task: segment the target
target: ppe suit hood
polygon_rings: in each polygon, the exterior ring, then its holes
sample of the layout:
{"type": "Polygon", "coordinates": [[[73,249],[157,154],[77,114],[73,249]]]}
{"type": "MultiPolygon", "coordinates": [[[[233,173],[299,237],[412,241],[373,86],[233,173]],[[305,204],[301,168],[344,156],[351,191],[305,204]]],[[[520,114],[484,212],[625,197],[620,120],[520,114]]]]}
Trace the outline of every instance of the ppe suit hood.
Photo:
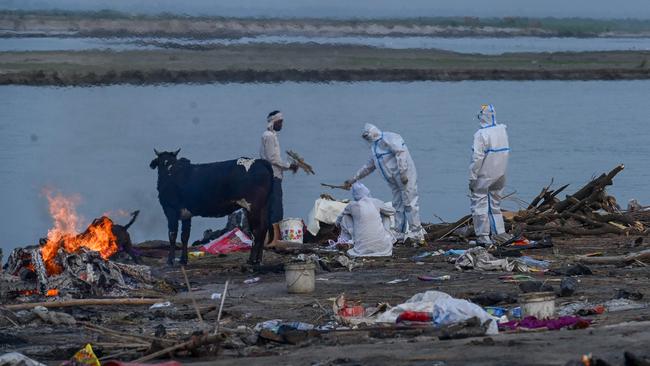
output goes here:
{"type": "Polygon", "coordinates": [[[364,184],[357,182],[352,185],[352,195],[354,200],[357,201],[367,197],[370,197],[370,191],[364,184]]]}
{"type": "Polygon", "coordinates": [[[496,114],[494,106],[491,104],[487,105],[482,105],[480,110],[478,113],[477,117],[480,122],[482,128],[494,126],[496,125],[496,114]]]}
{"type": "Polygon", "coordinates": [[[370,142],[374,142],[380,139],[382,134],[382,131],[374,125],[369,123],[366,123],[364,127],[362,135],[364,139],[370,142]]]}

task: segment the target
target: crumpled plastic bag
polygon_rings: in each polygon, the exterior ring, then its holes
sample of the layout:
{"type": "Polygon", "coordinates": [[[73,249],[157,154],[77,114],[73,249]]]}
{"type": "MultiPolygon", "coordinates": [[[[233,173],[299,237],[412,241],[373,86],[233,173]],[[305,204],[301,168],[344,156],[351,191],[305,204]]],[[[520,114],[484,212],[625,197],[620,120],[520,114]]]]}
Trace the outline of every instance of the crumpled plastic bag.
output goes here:
{"type": "Polygon", "coordinates": [[[423,293],[418,293],[404,303],[396,306],[378,316],[377,322],[390,323],[395,323],[399,315],[406,311],[425,312],[432,313],[433,323],[436,327],[461,322],[476,316],[483,323],[490,321],[486,334],[491,335],[498,334],[498,327],[496,319],[489,314],[480,306],[465,300],[454,298],[444,292],[434,291],[428,291],[423,293]]]}
{"type": "Polygon", "coordinates": [[[16,352],[12,352],[0,355],[0,366],[45,366],[45,365],[26,356],[20,353],[16,352]]]}
{"type": "Polygon", "coordinates": [[[472,269],[478,269],[490,271],[493,270],[499,270],[511,272],[529,272],[530,270],[526,264],[514,258],[509,258],[497,259],[492,255],[483,247],[475,247],[468,250],[455,260],[455,268],[459,270],[472,269]]]}

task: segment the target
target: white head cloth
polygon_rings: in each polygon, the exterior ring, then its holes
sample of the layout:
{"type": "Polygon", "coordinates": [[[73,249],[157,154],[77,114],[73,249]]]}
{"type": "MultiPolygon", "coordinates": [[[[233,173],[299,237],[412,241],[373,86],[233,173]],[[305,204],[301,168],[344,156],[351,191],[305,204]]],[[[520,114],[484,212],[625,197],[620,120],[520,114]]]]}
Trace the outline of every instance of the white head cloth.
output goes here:
{"type": "Polygon", "coordinates": [[[352,186],[352,194],[354,201],[358,201],[366,197],[370,197],[370,192],[368,188],[363,184],[359,182],[355,182],[352,186]]]}
{"type": "Polygon", "coordinates": [[[279,112],[275,114],[267,117],[267,127],[270,129],[272,129],[273,125],[276,121],[283,120],[283,116],[281,112],[279,112]]]}

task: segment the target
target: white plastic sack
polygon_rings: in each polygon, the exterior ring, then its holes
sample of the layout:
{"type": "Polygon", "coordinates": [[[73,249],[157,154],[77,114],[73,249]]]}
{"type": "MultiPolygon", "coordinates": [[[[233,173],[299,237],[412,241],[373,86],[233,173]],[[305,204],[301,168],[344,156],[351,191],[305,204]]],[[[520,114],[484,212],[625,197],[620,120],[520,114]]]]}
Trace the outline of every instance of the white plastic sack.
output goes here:
{"type": "Polygon", "coordinates": [[[395,323],[399,315],[406,311],[429,312],[433,314],[433,323],[437,326],[442,326],[463,321],[475,317],[479,318],[482,322],[491,321],[485,334],[492,335],[498,334],[498,328],[496,319],[491,316],[480,306],[465,300],[454,298],[445,293],[437,291],[428,291],[426,292],[417,294],[404,303],[394,307],[382,314],[378,315],[377,322],[391,323],[395,323]]]}
{"type": "Polygon", "coordinates": [[[7,353],[0,356],[0,366],[45,366],[45,365],[30,358],[20,353],[14,352],[10,352],[12,353],[7,353]]]}
{"type": "Polygon", "coordinates": [[[347,203],[319,198],[315,202],[314,206],[308,216],[307,230],[313,235],[316,236],[320,229],[320,223],[333,224],[335,223],[337,218],[343,211],[347,205],[347,203]]]}

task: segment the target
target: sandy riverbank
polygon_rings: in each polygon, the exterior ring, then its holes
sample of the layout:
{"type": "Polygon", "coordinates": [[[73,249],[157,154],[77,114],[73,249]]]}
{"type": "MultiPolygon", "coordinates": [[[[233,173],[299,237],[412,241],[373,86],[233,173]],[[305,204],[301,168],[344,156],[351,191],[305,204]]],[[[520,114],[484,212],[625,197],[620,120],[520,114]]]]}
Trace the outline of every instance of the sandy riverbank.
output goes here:
{"type": "Polygon", "coordinates": [[[79,51],[7,52],[0,54],[0,84],[49,85],[98,85],[123,83],[138,84],[178,83],[307,81],[312,82],[377,80],[388,81],[438,80],[445,81],[468,80],[595,80],[650,79],[650,52],[639,51],[521,54],[508,54],[492,56],[460,54],[436,50],[404,50],[384,49],[356,46],[334,46],[289,44],[285,45],[253,45],[217,46],[202,50],[168,50],[112,52],[108,51],[79,51]]]}

